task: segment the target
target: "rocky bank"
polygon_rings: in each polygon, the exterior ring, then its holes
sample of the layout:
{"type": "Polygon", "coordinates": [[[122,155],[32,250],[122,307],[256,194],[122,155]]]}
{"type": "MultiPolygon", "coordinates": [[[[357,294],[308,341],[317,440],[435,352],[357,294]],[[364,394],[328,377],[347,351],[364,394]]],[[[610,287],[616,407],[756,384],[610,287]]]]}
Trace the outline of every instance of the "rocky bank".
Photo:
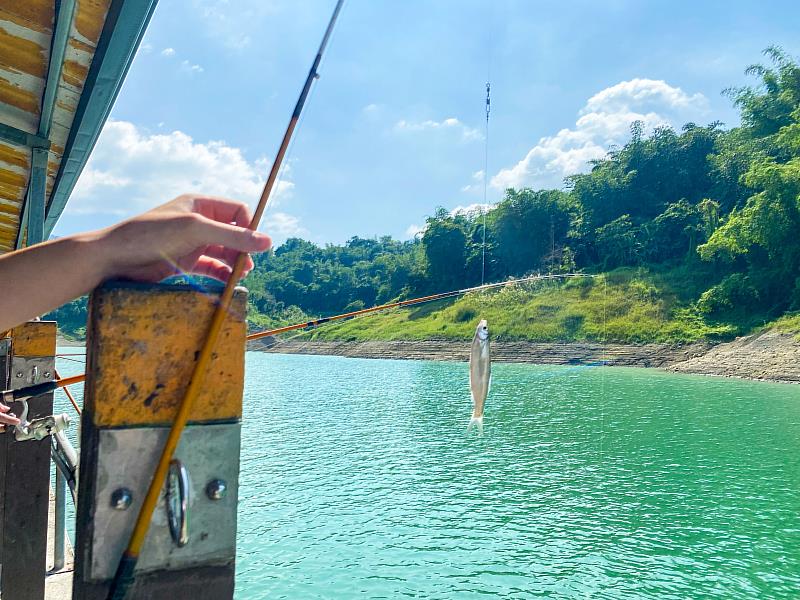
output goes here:
{"type": "MultiPolygon", "coordinates": [[[[495,362],[546,364],[604,364],[615,366],[652,367],[687,373],[800,383],[800,343],[790,334],[767,332],[716,345],[710,343],[678,344],[603,344],[587,342],[567,343],[549,343],[518,341],[492,341],[492,357],[495,362]]],[[[252,344],[250,349],[276,353],[295,354],[314,354],[377,359],[408,359],[468,361],[469,344],[463,341],[441,340],[407,341],[306,341],[294,340],[283,342],[268,339],[252,344]]]]}
{"type": "Polygon", "coordinates": [[[800,344],[793,334],[769,331],[764,333],[738,338],[731,342],[717,345],[711,348],[705,353],[668,367],[669,370],[679,372],[795,383],[800,383],[800,344]]]}

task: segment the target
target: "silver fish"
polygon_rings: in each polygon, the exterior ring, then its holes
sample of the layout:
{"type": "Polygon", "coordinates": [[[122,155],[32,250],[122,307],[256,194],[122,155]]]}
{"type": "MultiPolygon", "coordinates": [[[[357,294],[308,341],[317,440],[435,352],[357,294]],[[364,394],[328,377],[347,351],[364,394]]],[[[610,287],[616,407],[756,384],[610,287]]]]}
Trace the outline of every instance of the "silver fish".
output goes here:
{"type": "Polygon", "coordinates": [[[489,391],[491,374],[491,368],[489,334],[488,324],[485,319],[479,322],[471,346],[469,366],[470,376],[470,385],[473,401],[472,421],[482,422],[484,410],[484,404],[489,391]]]}

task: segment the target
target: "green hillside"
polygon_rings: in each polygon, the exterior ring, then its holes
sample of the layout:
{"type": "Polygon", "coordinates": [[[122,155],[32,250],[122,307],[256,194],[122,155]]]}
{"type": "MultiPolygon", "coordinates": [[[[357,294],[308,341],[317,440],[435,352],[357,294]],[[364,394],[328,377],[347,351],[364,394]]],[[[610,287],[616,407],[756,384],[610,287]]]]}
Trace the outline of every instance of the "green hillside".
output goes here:
{"type": "MultiPolygon", "coordinates": [[[[328,339],[390,339],[471,336],[475,317],[488,318],[496,335],[511,339],[604,339],[626,341],[683,341],[724,338],[748,332],[776,320],[782,329],[796,328],[800,297],[800,64],[777,48],[765,51],[770,63],[747,68],[756,85],[725,91],[740,112],[741,125],[728,128],[718,122],[702,125],[687,123],[678,131],[664,126],[647,132],[642,122],[631,123],[631,141],[590,164],[587,171],[566,178],[562,189],[507,189],[502,200],[485,212],[456,212],[434,207],[421,233],[412,240],[352,238],[343,244],[321,246],[299,238],[289,239],[274,250],[254,257],[255,268],[243,283],[250,289],[250,327],[263,329],[429,294],[522,277],[537,272],[603,274],[597,278],[471,295],[457,301],[403,310],[320,329],[312,335],[328,339]]],[[[85,325],[85,300],[77,300],[52,313],[67,335],[81,336],[85,325]]]]}
{"type": "Polygon", "coordinates": [[[619,269],[599,276],[509,286],[493,291],[471,293],[455,301],[449,300],[357,318],[338,324],[327,325],[305,335],[306,339],[339,340],[467,339],[472,337],[478,318],[488,319],[493,339],[544,341],[558,341],[683,342],[711,339],[726,339],[752,327],[752,323],[731,324],[727,323],[710,324],[682,299],[675,273],[657,274],[638,269],[619,269]]]}

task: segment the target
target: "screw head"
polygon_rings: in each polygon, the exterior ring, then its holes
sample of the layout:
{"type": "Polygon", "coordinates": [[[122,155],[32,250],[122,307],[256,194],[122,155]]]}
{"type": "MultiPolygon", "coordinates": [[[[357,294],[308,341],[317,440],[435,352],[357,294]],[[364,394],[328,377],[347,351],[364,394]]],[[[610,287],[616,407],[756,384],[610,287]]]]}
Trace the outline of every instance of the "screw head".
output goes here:
{"type": "Polygon", "coordinates": [[[17,372],[15,376],[17,377],[15,378],[21,378],[23,377],[23,373],[21,372],[17,372]]]}
{"type": "Polygon", "coordinates": [[[227,494],[227,486],[226,482],[220,479],[214,479],[209,482],[206,487],[206,494],[209,499],[215,501],[223,499],[227,494]]]}
{"type": "Polygon", "coordinates": [[[115,490],[112,494],[110,500],[110,504],[113,509],[122,511],[126,510],[130,507],[133,498],[131,490],[123,487],[115,490]]]}
{"type": "Polygon", "coordinates": [[[49,371],[45,371],[44,373],[44,377],[48,379],[51,377],[51,373],[49,371]]]}

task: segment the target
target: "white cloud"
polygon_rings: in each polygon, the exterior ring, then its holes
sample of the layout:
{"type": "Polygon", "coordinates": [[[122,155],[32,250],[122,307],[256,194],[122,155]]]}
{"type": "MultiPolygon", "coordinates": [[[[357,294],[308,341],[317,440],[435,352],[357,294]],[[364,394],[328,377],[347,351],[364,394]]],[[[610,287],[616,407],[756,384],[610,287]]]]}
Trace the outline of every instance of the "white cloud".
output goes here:
{"type": "Polygon", "coordinates": [[[646,106],[651,103],[653,108],[660,107],[675,110],[685,109],[692,110],[700,109],[708,111],[708,101],[703,94],[699,93],[689,95],[680,88],[671,86],[662,80],[656,80],[636,78],[628,81],[624,81],[603,90],[591,97],[580,114],[595,112],[620,112],[629,111],[635,106],[646,106]]]}
{"type": "Polygon", "coordinates": [[[406,237],[411,238],[415,238],[420,234],[424,233],[426,227],[415,224],[411,224],[405,231],[406,237]]]}
{"type": "MultiPolygon", "coordinates": [[[[110,120],[106,124],[91,157],[78,182],[66,211],[76,214],[103,214],[124,217],[133,215],[158,205],[182,193],[195,192],[229,197],[248,202],[252,207],[260,195],[270,163],[264,157],[250,163],[238,148],[230,146],[222,141],[196,142],[188,135],[180,131],[153,134],[140,130],[131,122],[110,120]]],[[[280,212],[269,212],[264,217],[264,229],[279,238],[304,232],[296,217],[280,212]]],[[[286,171],[273,193],[273,201],[279,201],[291,194],[294,184],[286,178],[286,171]]]]}
{"type": "Polygon", "coordinates": [[[181,63],[181,69],[191,74],[198,74],[204,72],[204,68],[197,64],[192,64],[187,60],[183,60],[181,63]]]}
{"type": "Polygon", "coordinates": [[[457,206],[450,211],[451,216],[455,216],[462,214],[468,216],[473,216],[482,214],[484,211],[488,211],[494,208],[497,204],[487,203],[486,204],[480,203],[473,203],[468,205],[461,205],[457,206]]]}
{"type": "MultiPolygon", "coordinates": [[[[485,211],[487,212],[497,206],[497,204],[487,203],[474,203],[467,205],[459,205],[448,212],[452,216],[464,215],[471,217],[476,217],[481,215],[485,211]]],[[[407,238],[414,238],[424,233],[427,229],[427,225],[410,224],[406,229],[405,234],[407,238]]]]}
{"type": "Polygon", "coordinates": [[[138,51],[144,54],[148,54],[153,51],[152,50],[153,48],[152,44],[151,44],[147,42],[143,42],[140,46],[138,51]]]}
{"type": "MultiPolygon", "coordinates": [[[[233,3],[229,0],[193,0],[194,7],[199,15],[205,19],[207,32],[229,49],[235,51],[243,51],[251,44],[253,36],[263,35],[264,25],[265,20],[274,16],[280,8],[275,0],[237,0],[233,3]]],[[[290,5],[294,11],[294,5],[290,5]]]]}
{"type": "Polygon", "coordinates": [[[163,49],[160,53],[162,56],[166,57],[170,57],[175,55],[176,51],[172,47],[168,47],[163,49]]]}
{"type": "Polygon", "coordinates": [[[629,81],[624,81],[603,90],[591,97],[580,111],[574,127],[562,129],[554,135],[544,137],[514,166],[500,170],[491,180],[491,186],[499,189],[528,186],[539,187],[560,187],[565,176],[588,170],[590,160],[603,157],[612,145],[622,145],[629,139],[631,122],[644,121],[646,134],[657,127],[668,125],[679,127],[685,122],[702,118],[709,113],[708,99],[700,93],[691,95],[660,80],[637,78],[629,81]]]}
{"type": "Polygon", "coordinates": [[[462,187],[461,191],[467,193],[481,191],[483,190],[484,172],[482,169],[473,173],[471,177],[472,183],[467,184],[462,187]]]}
{"type": "Polygon", "coordinates": [[[458,131],[464,141],[480,140],[483,136],[478,130],[467,126],[454,117],[449,117],[441,121],[427,120],[418,122],[403,120],[398,121],[394,127],[394,131],[400,133],[432,131],[458,131]]]}
{"type": "Polygon", "coordinates": [[[267,212],[264,218],[264,222],[261,229],[269,233],[274,240],[281,241],[290,237],[299,237],[308,236],[308,230],[301,226],[298,218],[287,213],[278,211],[279,212],[267,212]]]}

